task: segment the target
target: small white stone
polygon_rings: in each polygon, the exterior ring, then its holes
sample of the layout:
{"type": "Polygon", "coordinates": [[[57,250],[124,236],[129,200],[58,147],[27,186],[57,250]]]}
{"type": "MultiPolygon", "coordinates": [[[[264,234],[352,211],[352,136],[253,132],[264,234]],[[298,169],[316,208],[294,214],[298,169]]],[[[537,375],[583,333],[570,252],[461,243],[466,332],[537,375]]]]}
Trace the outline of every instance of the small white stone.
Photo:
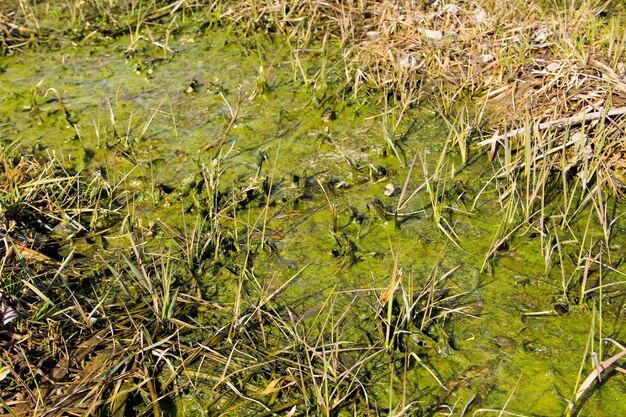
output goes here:
{"type": "Polygon", "coordinates": [[[419,68],[423,63],[413,56],[409,54],[406,55],[400,58],[399,63],[400,67],[404,69],[409,69],[413,70],[419,68]]]}
{"type": "Polygon", "coordinates": [[[492,54],[486,53],[479,56],[481,62],[483,63],[487,63],[493,61],[494,57],[492,54]]]}
{"type": "Polygon", "coordinates": [[[443,39],[444,34],[443,31],[438,30],[422,29],[421,30],[422,34],[428,38],[435,40],[439,40],[443,39]]]}
{"type": "Polygon", "coordinates": [[[481,23],[485,22],[488,18],[488,14],[485,10],[481,8],[477,8],[473,13],[473,17],[474,19],[477,23],[481,23]]]}

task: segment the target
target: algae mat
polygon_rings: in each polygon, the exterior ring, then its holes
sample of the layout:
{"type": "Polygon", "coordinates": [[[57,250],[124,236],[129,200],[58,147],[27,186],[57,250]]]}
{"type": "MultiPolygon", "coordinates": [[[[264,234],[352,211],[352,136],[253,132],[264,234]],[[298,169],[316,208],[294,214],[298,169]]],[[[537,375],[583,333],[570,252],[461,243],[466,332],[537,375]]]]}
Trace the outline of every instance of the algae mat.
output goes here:
{"type": "MultiPolygon", "coordinates": [[[[105,177],[119,190],[118,199],[133,210],[132,221],[155,232],[144,236],[146,248],[170,248],[172,234],[158,233],[158,225],[190,238],[198,214],[210,209],[199,196],[209,177],[214,179],[216,199],[231,199],[232,203],[221,215],[230,221],[227,236],[214,246],[211,265],[193,264],[207,300],[225,305],[237,304],[243,275],[279,299],[277,317],[306,328],[307,336],[329,339],[315,346],[321,352],[340,345],[334,369],[350,370],[363,385],[362,391],[347,389],[346,395],[370,395],[353,403],[378,404],[377,414],[394,414],[406,410],[437,415],[484,414],[504,409],[516,415],[562,415],[575,397],[575,389],[590,371],[591,356],[603,348],[589,343],[601,336],[623,341],[623,269],[593,265],[583,272],[572,259],[569,269],[545,261],[554,243],[541,240],[541,231],[518,229],[489,256],[502,221],[502,197],[489,187],[493,172],[486,156],[477,155],[465,167],[451,148],[447,120],[428,109],[412,109],[395,131],[395,146],[386,139],[386,109],[373,98],[342,96],[340,55],[307,53],[305,70],[313,76],[325,65],[328,73],[322,86],[304,84],[284,39],[246,38],[233,30],[223,29],[199,33],[178,33],[166,48],[147,37],[138,40],[126,35],[94,43],[65,44],[62,48],[34,48],[2,59],[0,131],[3,147],[19,147],[24,153],[60,159],[66,166],[105,177]],[[563,281],[585,273],[596,286],[615,281],[605,295],[602,316],[592,291],[581,300],[563,293],[563,281]],[[352,352],[366,351],[375,364],[359,369],[363,357],[352,352]]],[[[608,375],[583,404],[582,415],[622,415],[625,385],[623,375],[608,375]]],[[[181,415],[220,414],[206,405],[214,386],[196,374],[195,388],[181,395],[171,412],[181,415]]],[[[233,413],[254,414],[258,404],[244,397],[233,413]]],[[[564,245],[563,257],[578,257],[577,248],[564,245]]],[[[574,228],[584,229],[592,217],[583,215],[574,228]]],[[[284,383],[289,375],[270,375],[266,380],[284,383]]],[[[274,395],[270,383],[256,401],[274,395]]],[[[624,243],[618,238],[612,244],[613,258],[624,243]]],[[[127,251],[126,240],[109,243],[127,251]]],[[[277,352],[290,346],[269,346],[277,352]]],[[[241,322],[249,316],[240,311],[241,322]]]]}

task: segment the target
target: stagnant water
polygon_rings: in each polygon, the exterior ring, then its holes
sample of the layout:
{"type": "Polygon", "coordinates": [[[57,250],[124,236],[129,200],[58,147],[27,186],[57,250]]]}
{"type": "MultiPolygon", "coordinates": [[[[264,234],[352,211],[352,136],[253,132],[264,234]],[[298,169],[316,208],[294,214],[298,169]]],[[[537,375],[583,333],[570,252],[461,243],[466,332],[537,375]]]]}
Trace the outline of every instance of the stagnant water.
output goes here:
{"type": "MultiPolygon", "coordinates": [[[[107,173],[111,182],[134,193],[138,217],[147,224],[159,220],[178,228],[192,227],[181,204],[187,204],[184,185],[194,180],[201,166],[211,166],[215,152],[201,149],[222,136],[240,99],[239,114],[223,146],[221,185],[238,189],[261,178],[272,188],[271,203],[266,213],[261,206],[239,208],[239,219],[267,237],[274,250],[260,253],[255,260],[255,273],[275,289],[290,280],[280,298],[299,317],[313,316],[331,294],[338,313],[360,297],[373,300],[388,287],[394,268],[402,268],[402,288],[422,288],[428,278],[449,275],[438,284],[451,295],[459,294],[458,303],[445,304],[445,308],[460,308],[440,321],[443,335],[413,342],[425,365],[409,369],[402,389],[425,404],[448,404],[440,411],[459,415],[468,403],[468,410],[502,409],[523,415],[560,416],[573,396],[581,361],[586,363],[583,379],[590,370],[585,348],[596,316],[590,302],[579,305],[563,302],[561,270],[546,267],[539,237],[522,229],[484,265],[503,213],[492,188],[477,196],[494,172],[486,157],[478,156],[465,168],[449,144],[446,120],[428,109],[415,109],[405,117],[396,135],[402,137],[401,154],[396,156],[385,139],[383,128],[384,109],[369,98],[333,96],[333,83],[340,85],[341,70],[329,70],[327,87],[304,86],[288,48],[279,41],[243,39],[223,29],[203,34],[179,34],[170,45],[177,53],[169,52],[143,39],[128,52],[132,39],[125,36],[96,45],[67,45],[57,50],[36,49],[3,59],[0,80],[0,138],[5,146],[15,141],[29,153],[55,155],[80,169],[107,173]],[[395,209],[415,155],[408,192],[420,186],[435,170],[444,151],[441,180],[435,184],[446,198],[439,203],[454,210],[438,228],[426,186],[413,197],[396,222],[383,212],[395,209]]],[[[582,415],[623,415],[625,383],[622,375],[612,375],[584,404],[582,415]]],[[[602,334],[618,340],[625,338],[620,307],[624,297],[617,294],[602,316],[602,334]]],[[[231,274],[204,275],[223,302],[229,302],[236,284],[231,274]]],[[[347,320],[355,329],[361,321],[378,320],[372,308],[352,307],[347,320]]],[[[202,394],[186,396],[180,410],[202,409],[202,394]]],[[[311,75],[321,67],[321,57],[310,52],[303,65],[311,75]]],[[[379,391],[383,398],[388,381],[382,381],[379,391]]],[[[620,280],[606,271],[604,280],[620,280]]],[[[623,241],[615,241],[612,247],[623,248],[623,241]]]]}

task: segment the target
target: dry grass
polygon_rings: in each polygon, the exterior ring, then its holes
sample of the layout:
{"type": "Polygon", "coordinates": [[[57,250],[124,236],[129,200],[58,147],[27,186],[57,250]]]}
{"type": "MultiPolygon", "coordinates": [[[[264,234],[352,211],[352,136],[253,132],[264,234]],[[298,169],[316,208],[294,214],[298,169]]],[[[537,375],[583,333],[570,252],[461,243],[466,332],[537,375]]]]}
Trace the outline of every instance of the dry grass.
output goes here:
{"type": "Polygon", "coordinates": [[[622,17],[606,15],[606,3],[590,0],[577,5],[569,4],[542,7],[533,2],[483,0],[412,3],[386,1],[373,3],[343,4],[311,0],[292,2],[287,5],[264,1],[235,3],[221,15],[252,31],[261,29],[280,33],[291,39],[299,39],[294,51],[297,55],[322,38],[336,40],[342,47],[346,88],[355,94],[364,89],[393,99],[387,113],[396,113],[396,120],[401,120],[409,106],[427,103],[446,117],[455,112],[469,100],[477,104],[475,117],[463,121],[456,142],[464,155],[467,151],[467,142],[481,137],[492,136],[479,142],[478,147],[487,147],[492,154],[501,146],[511,147],[513,154],[525,151],[522,135],[525,126],[531,129],[532,148],[536,156],[528,162],[533,170],[545,151],[552,151],[551,167],[566,166],[565,176],[577,175],[586,163],[594,166],[585,182],[597,180],[606,188],[618,194],[624,193],[625,150],[623,143],[622,112],[614,110],[626,104],[626,48],[622,17]],[[534,130],[540,126],[554,133],[548,136],[534,130]],[[510,132],[505,137],[497,132],[510,132]]]}
{"type": "Polygon", "coordinates": [[[35,42],[39,34],[39,25],[37,20],[29,6],[22,4],[18,7],[18,2],[2,2],[0,5],[0,54],[4,55],[21,49],[35,42]]]}

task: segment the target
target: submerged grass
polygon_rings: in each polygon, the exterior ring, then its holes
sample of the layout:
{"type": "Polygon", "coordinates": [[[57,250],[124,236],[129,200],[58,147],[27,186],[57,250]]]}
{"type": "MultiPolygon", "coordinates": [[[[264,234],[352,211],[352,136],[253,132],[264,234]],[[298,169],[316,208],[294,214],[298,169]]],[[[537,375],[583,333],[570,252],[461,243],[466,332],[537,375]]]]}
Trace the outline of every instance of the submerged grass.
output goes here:
{"type": "Polygon", "coordinates": [[[14,148],[3,148],[0,164],[3,168],[2,213],[1,318],[0,343],[2,347],[0,384],[3,394],[2,413],[20,416],[57,415],[174,415],[187,412],[180,400],[201,388],[204,393],[203,413],[225,415],[244,411],[270,415],[276,413],[335,415],[340,412],[378,413],[389,408],[402,415],[418,407],[419,393],[408,393],[401,382],[417,362],[442,385],[425,358],[448,346],[445,318],[459,309],[461,294],[449,280],[455,269],[438,276],[438,268],[420,285],[410,272],[405,284],[401,269],[395,268],[388,289],[367,288],[344,291],[331,290],[317,310],[299,314],[281,300],[281,294],[303,270],[280,282],[256,275],[252,260],[269,249],[263,209],[256,224],[240,220],[244,199],[267,205],[270,187],[264,192],[261,185],[232,190],[230,196],[221,184],[220,156],[204,170],[192,192],[199,209],[194,211],[193,229],[181,232],[162,222],[146,228],[129,200],[115,200],[121,192],[102,177],[90,178],[87,172],[70,174],[59,159],[37,159],[19,154],[14,148]],[[210,301],[211,285],[225,285],[202,277],[207,274],[229,282],[228,289],[221,289],[217,301],[210,301]],[[379,394],[387,389],[387,399],[379,394]]]}

